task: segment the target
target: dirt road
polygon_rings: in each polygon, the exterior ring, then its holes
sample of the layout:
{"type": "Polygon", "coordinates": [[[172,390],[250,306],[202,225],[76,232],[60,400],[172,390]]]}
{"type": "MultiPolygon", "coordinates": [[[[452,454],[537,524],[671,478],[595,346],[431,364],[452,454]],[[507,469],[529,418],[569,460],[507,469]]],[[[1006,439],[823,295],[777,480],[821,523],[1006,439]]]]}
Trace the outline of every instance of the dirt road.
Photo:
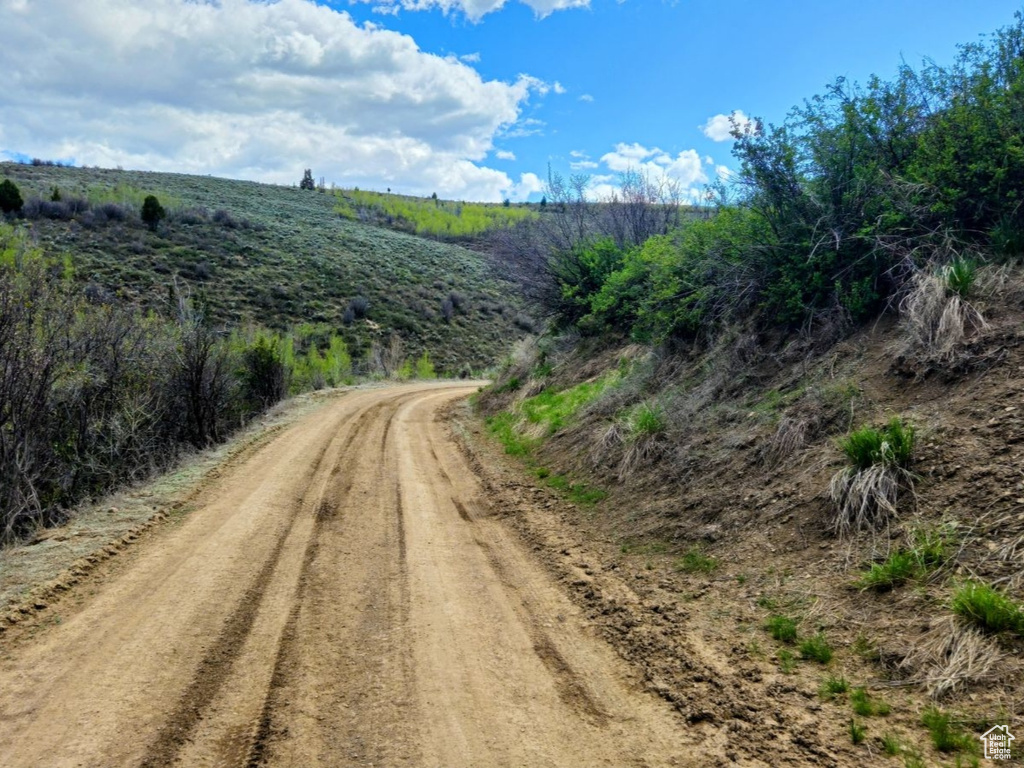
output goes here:
{"type": "Polygon", "coordinates": [[[83,588],[96,590],[70,614],[9,650],[0,664],[0,761],[5,766],[444,766],[686,766],[682,720],[663,702],[637,688],[625,663],[596,636],[581,613],[503,522],[491,516],[481,484],[438,420],[439,409],[474,388],[440,384],[357,391],[332,401],[229,468],[205,491],[195,512],[138,544],[125,566],[83,588]]]}

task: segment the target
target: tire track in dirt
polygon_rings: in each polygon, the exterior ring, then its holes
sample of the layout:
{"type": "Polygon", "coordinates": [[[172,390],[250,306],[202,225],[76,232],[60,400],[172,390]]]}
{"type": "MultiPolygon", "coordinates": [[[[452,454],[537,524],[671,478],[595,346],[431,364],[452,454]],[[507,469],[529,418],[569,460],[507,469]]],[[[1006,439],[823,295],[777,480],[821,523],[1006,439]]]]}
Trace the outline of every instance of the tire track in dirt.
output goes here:
{"type": "Polygon", "coordinates": [[[594,634],[585,617],[490,506],[488,487],[447,437],[436,413],[446,404],[471,392],[472,385],[418,384],[361,392],[334,400],[230,468],[180,526],[141,544],[138,557],[71,617],[0,661],[0,750],[6,767],[106,765],[341,768],[358,765],[463,768],[552,765],[660,766],[698,764],[686,755],[682,721],[662,700],[639,692],[635,674],[594,634]]]}

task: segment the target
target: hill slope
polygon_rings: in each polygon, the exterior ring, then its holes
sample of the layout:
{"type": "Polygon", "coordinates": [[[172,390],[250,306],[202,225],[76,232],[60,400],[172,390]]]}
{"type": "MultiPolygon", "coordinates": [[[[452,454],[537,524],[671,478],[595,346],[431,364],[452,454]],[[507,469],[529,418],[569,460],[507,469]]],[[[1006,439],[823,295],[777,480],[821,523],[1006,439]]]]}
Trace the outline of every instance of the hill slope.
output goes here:
{"type": "Polygon", "coordinates": [[[0,176],[14,180],[27,202],[26,212],[33,235],[46,252],[71,255],[77,275],[96,293],[110,292],[155,307],[166,301],[169,285],[175,281],[203,301],[214,320],[233,324],[254,321],[280,330],[299,323],[323,324],[343,334],[356,357],[376,338],[386,342],[393,331],[401,336],[411,354],[427,349],[441,371],[455,372],[464,367],[478,369],[491,364],[530,323],[510,286],[493,275],[483,256],[463,248],[366,225],[337,216],[335,196],[326,193],[247,182],[174,174],[0,163],[0,176]],[[138,218],[142,201],[147,194],[158,196],[169,216],[153,231],[138,218]],[[368,300],[365,316],[358,304],[345,316],[357,296],[368,300]],[[50,202],[56,187],[61,200],[50,202]]]}
{"type": "Polygon", "coordinates": [[[597,615],[609,615],[610,632],[624,653],[647,664],[650,685],[695,720],[727,725],[753,738],[737,751],[752,757],[763,738],[791,742],[815,765],[854,765],[891,747],[912,764],[969,765],[981,734],[993,725],[1020,722],[1024,612],[1024,484],[1022,474],[1024,335],[1021,331],[1024,281],[1019,267],[982,267],[970,301],[986,320],[946,355],[913,342],[913,317],[887,317],[841,341],[734,334],[712,347],[662,348],[550,339],[520,349],[513,365],[480,400],[491,430],[512,454],[522,455],[540,483],[561,491],[583,507],[569,516],[589,537],[615,544],[601,555],[588,554],[589,573],[633,571],[647,602],[622,615],[588,579],[577,598],[597,615]],[[837,535],[829,482],[847,466],[841,440],[862,427],[882,428],[896,416],[917,431],[906,484],[901,486],[892,518],[876,529],[837,535]],[[667,604],[686,612],[685,633],[663,621],[667,604]],[[851,743],[850,717],[863,732],[851,743]],[[804,712],[797,720],[782,720],[785,712],[804,712]],[[763,710],[752,721],[742,707],[763,710]]]}

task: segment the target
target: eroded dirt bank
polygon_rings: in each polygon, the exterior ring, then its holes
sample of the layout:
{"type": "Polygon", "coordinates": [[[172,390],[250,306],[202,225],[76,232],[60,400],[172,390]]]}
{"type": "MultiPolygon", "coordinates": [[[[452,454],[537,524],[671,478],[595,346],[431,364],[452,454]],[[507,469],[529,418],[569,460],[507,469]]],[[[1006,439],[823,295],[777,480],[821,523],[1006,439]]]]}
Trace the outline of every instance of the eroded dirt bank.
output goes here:
{"type": "Polygon", "coordinates": [[[705,765],[724,759],[716,730],[693,728],[673,706],[644,688],[638,667],[623,660],[533,547],[499,512],[508,509],[493,495],[499,492],[455,444],[442,415],[447,405],[474,390],[467,385],[423,384],[351,393],[326,404],[234,464],[206,489],[189,517],[144,539],[125,565],[76,586],[81,599],[61,612],[62,620],[7,638],[0,667],[0,751],[5,766],[198,765],[620,766],[705,765]]]}

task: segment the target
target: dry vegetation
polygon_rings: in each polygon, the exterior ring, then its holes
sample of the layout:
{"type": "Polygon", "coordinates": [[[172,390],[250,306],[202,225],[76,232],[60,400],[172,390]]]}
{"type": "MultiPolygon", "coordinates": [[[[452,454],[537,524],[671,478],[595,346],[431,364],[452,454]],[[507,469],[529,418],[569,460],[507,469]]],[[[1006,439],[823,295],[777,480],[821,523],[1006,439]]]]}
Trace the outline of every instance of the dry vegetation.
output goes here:
{"type": "MultiPolygon", "coordinates": [[[[1024,402],[1018,384],[1024,358],[1019,298],[1024,276],[1019,267],[979,266],[968,299],[944,284],[930,317],[966,317],[963,328],[937,342],[918,336],[921,304],[908,298],[898,314],[837,342],[732,332],[709,348],[653,348],[572,337],[547,337],[522,346],[494,387],[478,401],[493,422],[531,408],[531,400],[609,381],[539,440],[533,432],[526,462],[609,494],[576,523],[620,544],[626,560],[688,574],[697,593],[714,595],[713,608],[695,606],[687,630],[712,644],[744,644],[763,671],[774,670],[815,691],[822,681],[811,659],[833,655],[826,667],[893,708],[889,714],[858,719],[865,746],[882,749],[883,734],[909,764],[951,764],[971,758],[975,735],[996,722],[1018,722],[1022,713],[1020,604],[1024,598],[1024,453],[1024,402]],[[849,447],[852,434],[873,433],[863,463],[849,447]],[[696,554],[716,562],[713,579],[691,564],[696,554]],[[941,708],[922,720],[922,713],[932,700],[941,708]],[[750,627],[750,609],[761,619],[750,627]]],[[[848,694],[826,712],[849,723],[848,694]]],[[[514,419],[504,437],[507,446],[519,436],[514,419]]],[[[912,289],[938,292],[931,277],[912,289]]]]}

